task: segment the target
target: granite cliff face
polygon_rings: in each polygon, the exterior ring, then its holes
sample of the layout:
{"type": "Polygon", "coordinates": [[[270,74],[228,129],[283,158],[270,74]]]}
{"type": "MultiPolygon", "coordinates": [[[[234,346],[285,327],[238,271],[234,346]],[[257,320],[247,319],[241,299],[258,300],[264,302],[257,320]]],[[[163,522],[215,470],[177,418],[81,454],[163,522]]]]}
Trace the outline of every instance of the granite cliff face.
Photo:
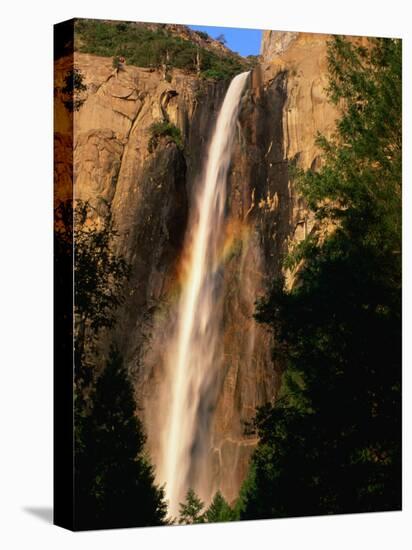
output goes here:
{"type": "MultiPolygon", "coordinates": [[[[148,446],[155,463],[158,459],[158,432],[163,413],[158,398],[163,375],[163,344],[173,319],[173,309],[179,285],[179,266],[192,193],[206,157],[208,140],[228,83],[203,80],[175,69],[167,80],[161,72],[124,65],[121,70],[112,69],[112,59],[75,53],[74,64],[83,74],[87,90],[81,93],[82,106],[74,115],[73,177],[75,198],[89,200],[95,208],[97,217],[106,215],[109,206],[120,236],[114,245],[132,265],[132,274],[114,334],[135,382],[136,393],[148,435],[148,446]],[[159,139],[156,147],[150,147],[150,125],[159,120],[169,121],[181,129],[183,148],[166,136],[159,139]]],[[[336,111],[327,101],[325,89],[327,82],[326,42],[329,36],[266,31],[263,36],[261,62],[250,75],[247,90],[243,96],[236,143],[228,184],[228,211],[224,279],[225,290],[223,343],[224,365],[220,374],[219,387],[211,412],[210,462],[208,469],[210,492],[201,496],[206,499],[219,488],[230,502],[236,497],[256,441],[245,433],[245,423],[253,417],[256,407],[276,398],[282,365],[272,364],[270,332],[253,321],[254,302],[267,291],[272,280],[282,269],[281,261],[292,241],[300,240],[312,229],[313,217],[297,194],[288,176],[288,163],[293,160],[305,168],[317,166],[319,152],[314,142],[317,131],[329,135],[333,131],[336,111]]],[[[56,88],[56,108],[60,131],[56,135],[57,177],[62,187],[70,185],[70,142],[71,122],[61,100],[62,81],[56,88]]],[[[70,59],[63,58],[58,61],[63,76],[70,67],[70,59]]],[[[287,273],[289,283],[294,275],[287,273]]]]}
{"type": "MultiPolygon", "coordinates": [[[[282,131],[283,141],[282,145],[283,157],[288,163],[295,162],[303,169],[318,168],[320,164],[319,149],[314,141],[318,132],[329,138],[334,130],[338,114],[335,106],[328,101],[326,91],[328,84],[327,53],[326,45],[330,36],[321,34],[264,31],[262,43],[262,60],[261,69],[264,86],[270,86],[271,82],[281,74],[285,74],[285,101],[282,111],[282,131]]],[[[314,221],[312,213],[308,210],[291,183],[288,183],[288,190],[290,201],[290,221],[289,233],[286,238],[289,242],[284,244],[287,248],[294,242],[299,241],[311,232],[314,221]]],[[[285,272],[288,285],[293,284],[293,273],[285,272]]]]}

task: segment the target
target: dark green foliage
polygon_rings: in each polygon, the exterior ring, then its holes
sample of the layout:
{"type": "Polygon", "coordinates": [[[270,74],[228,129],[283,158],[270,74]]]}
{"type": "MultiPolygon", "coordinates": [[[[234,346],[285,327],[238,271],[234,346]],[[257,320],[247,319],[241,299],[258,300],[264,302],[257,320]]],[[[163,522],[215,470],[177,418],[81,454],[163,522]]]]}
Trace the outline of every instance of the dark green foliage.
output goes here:
{"type": "Polygon", "coordinates": [[[220,492],[219,490],[215,495],[210,505],[206,511],[204,517],[205,521],[209,523],[235,521],[235,514],[220,492]]]}
{"type": "Polygon", "coordinates": [[[122,303],[122,288],[129,275],[130,268],[124,258],[114,254],[112,244],[118,235],[113,226],[111,215],[100,217],[98,222],[92,220],[93,208],[89,203],[78,200],[74,214],[74,264],[75,292],[75,312],[82,322],[90,324],[90,328],[95,332],[104,327],[109,328],[113,326],[115,309],[122,303]]]}
{"type": "Polygon", "coordinates": [[[81,93],[86,91],[87,87],[84,83],[84,77],[80,70],[75,67],[74,69],[69,71],[66,75],[64,81],[64,86],[61,91],[63,95],[63,103],[69,112],[78,111],[83,104],[85,100],[80,97],[81,93]]]}
{"type": "Polygon", "coordinates": [[[76,370],[75,370],[77,399],[81,399],[85,389],[92,381],[93,362],[90,358],[95,352],[95,343],[101,329],[113,327],[115,319],[115,311],[123,300],[122,290],[131,270],[125,259],[113,252],[113,242],[117,237],[117,233],[113,226],[110,214],[99,218],[99,222],[93,220],[94,208],[88,203],[77,199],[75,211],[70,207],[64,216],[70,216],[73,220],[74,264],[74,309],[76,325],[75,344],[76,370]]]}
{"type": "Polygon", "coordinates": [[[218,57],[217,55],[205,50],[201,55],[201,70],[200,75],[204,78],[208,78],[218,80],[225,80],[230,79],[237,74],[247,69],[246,64],[241,64],[237,58],[229,56],[225,57],[218,57]]]}
{"type": "Polygon", "coordinates": [[[92,413],[84,419],[82,440],[76,454],[76,498],[77,527],[82,528],[101,528],[158,525],[165,523],[166,511],[163,490],[155,485],[153,469],[144,455],[144,445],[145,439],[142,425],[136,414],[136,407],[132,387],[118,351],[112,349],[105,369],[98,379],[91,396],[93,404],[92,413]]]}
{"type": "Polygon", "coordinates": [[[202,71],[201,76],[206,79],[221,80],[223,77],[222,71],[218,68],[216,69],[213,68],[202,71]]]}
{"type": "Polygon", "coordinates": [[[159,143],[161,138],[168,138],[168,140],[176,144],[181,151],[183,148],[183,144],[182,135],[180,129],[173,124],[167,121],[158,121],[151,124],[149,131],[151,135],[148,145],[149,152],[153,152],[156,148],[159,143]]]}
{"type": "Polygon", "coordinates": [[[180,503],[179,520],[179,524],[187,524],[204,523],[204,514],[201,513],[204,507],[204,504],[199,498],[193,490],[192,488],[187,491],[185,502],[180,503]]]}
{"type": "Polygon", "coordinates": [[[396,250],[400,253],[400,233],[402,138],[401,128],[402,120],[401,42],[397,40],[371,39],[371,49],[356,47],[341,38],[337,38],[330,49],[329,62],[331,100],[336,103],[343,101],[344,111],[337,128],[339,138],[330,142],[320,135],[318,141],[324,151],[325,163],[318,173],[310,172],[301,179],[301,188],[311,208],[315,210],[319,219],[328,219],[344,223],[344,229],[357,231],[358,236],[365,216],[367,224],[363,237],[365,246],[392,246],[397,239],[396,250]]]}
{"type": "Polygon", "coordinates": [[[235,75],[240,73],[245,70],[244,64],[237,58],[233,56],[226,56],[222,55],[220,56],[208,50],[204,50],[200,49],[200,76],[204,78],[212,78],[218,80],[231,80],[235,75]]]}
{"type": "Polygon", "coordinates": [[[240,488],[239,495],[235,503],[233,511],[234,513],[234,521],[237,521],[246,517],[246,509],[248,502],[252,502],[256,500],[257,496],[256,485],[256,473],[254,463],[254,461],[252,460],[246,477],[242,484],[240,488]]]}
{"type": "Polygon", "coordinates": [[[161,68],[165,63],[170,68],[176,68],[191,72],[197,72],[197,55],[200,59],[201,75],[207,78],[215,78],[230,79],[243,70],[242,60],[234,55],[218,54],[207,49],[203,48],[192,42],[175,35],[160,27],[155,29],[148,28],[146,25],[127,22],[118,23],[85,19],[76,21],[76,47],[78,51],[107,57],[124,56],[128,65],[143,67],[161,68]]]}
{"type": "Polygon", "coordinates": [[[329,232],[326,238],[316,229],[288,260],[291,267],[303,261],[293,290],[286,290],[282,281],[277,281],[271,294],[258,305],[257,319],[271,326],[276,342],[274,354],[287,360],[282,393],[275,406],[261,407],[254,421],[260,441],[253,458],[252,475],[243,495],[240,514],[243,519],[321,514],[395,510],[401,507],[401,46],[400,40],[371,39],[367,50],[337,36],[329,46],[330,98],[343,108],[334,139],[318,138],[323,150],[323,162],[318,172],[298,173],[296,177],[303,195],[315,213],[320,227],[329,226],[329,232]]]}
{"type": "Polygon", "coordinates": [[[185,502],[180,503],[179,524],[209,523],[234,521],[238,519],[238,515],[228,504],[222,495],[219,490],[215,495],[210,505],[204,512],[204,505],[192,488],[187,491],[185,502]]]}

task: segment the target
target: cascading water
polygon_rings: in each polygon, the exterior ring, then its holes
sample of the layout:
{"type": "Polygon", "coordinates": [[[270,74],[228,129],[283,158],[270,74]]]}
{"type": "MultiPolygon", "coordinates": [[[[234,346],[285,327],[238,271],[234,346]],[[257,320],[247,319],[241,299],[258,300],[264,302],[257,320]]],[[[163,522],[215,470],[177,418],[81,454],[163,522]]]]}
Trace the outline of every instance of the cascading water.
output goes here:
{"type": "Polygon", "coordinates": [[[216,122],[216,126],[211,140],[203,179],[192,202],[192,213],[185,244],[185,261],[181,294],[178,306],[176,326],[167,353],[168,402],[166,406],[159,469],[160,479],[166,483],[166,495],[169,502],[169,512],[175,515],[189,485],[200,492],[201,464],[209,450],[207,444],[209,438],[208,425],[217,369],[219,365],[219,337],[221,326],[221,298],[219,294],[221,277],[220,255],[225,221],[226,183],[242,93],[249,73],[245,72],[235,77],[230,84],[216,122]]]}

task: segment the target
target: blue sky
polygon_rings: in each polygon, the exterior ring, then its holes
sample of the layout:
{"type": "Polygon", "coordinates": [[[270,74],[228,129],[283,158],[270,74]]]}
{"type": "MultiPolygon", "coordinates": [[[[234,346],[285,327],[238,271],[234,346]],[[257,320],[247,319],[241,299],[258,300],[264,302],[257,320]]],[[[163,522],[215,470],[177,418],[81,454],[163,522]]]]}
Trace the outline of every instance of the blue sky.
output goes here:
{"type": "Polygon", "coordinates": [[[254,55],[258,55],[260,52],[260,46],[262,31],[254,29],[242,29],[226,27],[204,26],[189,25],[190,29],[206,32],[213,38],[215,38],[221,34],[225,35],[226,41],[226,45],[233,51],[238,52],[241,56],[254,55]]]}

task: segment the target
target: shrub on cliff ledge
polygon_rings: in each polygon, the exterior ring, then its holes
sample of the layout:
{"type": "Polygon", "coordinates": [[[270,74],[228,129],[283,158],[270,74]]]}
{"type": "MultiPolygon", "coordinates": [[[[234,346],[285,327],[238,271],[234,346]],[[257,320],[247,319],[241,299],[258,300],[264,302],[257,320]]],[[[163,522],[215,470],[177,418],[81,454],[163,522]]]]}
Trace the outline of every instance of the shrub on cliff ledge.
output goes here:
{"type": "Polygon", "coordinates": [[[168,121],[156,121],[151,125],[149,129],[151,136],[149,141],[148,148],[149,152],[151,153],[155,150],[159,143],[162,138],[169,138],[169,141],[175,143],[179,150],[183,150],[183,144],[182,135],[180,129],[173,124],[168,121]]]}

